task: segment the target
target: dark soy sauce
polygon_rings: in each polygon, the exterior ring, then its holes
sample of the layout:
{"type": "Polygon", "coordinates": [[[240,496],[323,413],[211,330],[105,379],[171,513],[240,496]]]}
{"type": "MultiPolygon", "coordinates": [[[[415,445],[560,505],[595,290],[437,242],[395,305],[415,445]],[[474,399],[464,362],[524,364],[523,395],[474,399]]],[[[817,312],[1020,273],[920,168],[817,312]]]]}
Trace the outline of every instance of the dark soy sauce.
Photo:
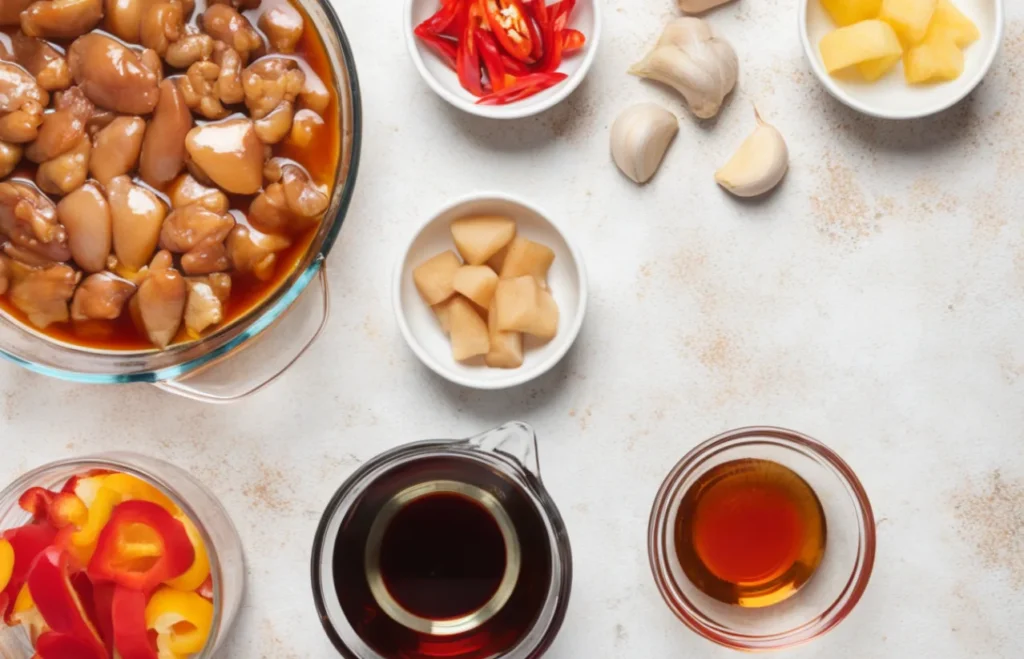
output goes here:
{"type": "Polygon", "coordinates": [[[387,589],[393,598],[407,610],[421,617],[434,620],[450,619],[469,614],[483,607],[496,593],[506,568],[506,547],[501,531],[493,516],[482,505],[467,497],[452,493],[437,493],[417,499],[404,506],[390,522],[383,536],[380,551],[380,571],[387,589]]]}
{"type": "Polygon", "coordinates": [[[382,474],[363,493],[342,522],[333,559],[336,597],[356,633],[367,646],[385,659],[490,659],[507,653],[523,639],[543,610],[551,586],[552,554],[545,520],[531,500],[508,477],[485,463],[469,459],[436,456],[401,464],[382,474]],[[500,507],[500,524],[494,512],[475,498],[451,492],[430,492],[399,505],[398,511],[385,512],[403,492],[442,481],[468,485],[471,492],[482,492],[500,507]],[[387,595],[405,611],[427,622],[428,632],[386,610],[371,583],[374,560],[387,595]],[[457,633],[439,633],[432,624],[467,619],[471,621],[457,633]],[[370,541],[375,525],[382,526],[380,541],[370,541]],[[510,586],[502,582],[509,573],[515,576],[510,586]],[[502,532],[503,527],[515,539],[510,542],[502,532]]]}

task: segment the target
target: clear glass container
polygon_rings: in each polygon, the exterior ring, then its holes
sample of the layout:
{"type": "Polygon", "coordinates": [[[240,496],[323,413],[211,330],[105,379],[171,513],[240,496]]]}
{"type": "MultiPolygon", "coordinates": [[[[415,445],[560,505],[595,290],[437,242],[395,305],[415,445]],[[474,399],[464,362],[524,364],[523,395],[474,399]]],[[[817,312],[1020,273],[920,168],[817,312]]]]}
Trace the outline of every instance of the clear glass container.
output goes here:
{"type": "Polygon", "coordinates": [[[771,427],[750,427],[726,432],[694,448],[671,470],[656,498],[650,518],[648,541],[649,558],[656,583],[671,611],[694,632],[721,645],[742,651],[762,651],[788,648],[805,643],[830,631],[854,609],[868,585],[875,558],[875,521],[867,494],[851,468],[835,453],[815,439],[793,431],[771,427]],[[714,467],[739,459],[771,460],[795,472],[813,489],[823,507],[828,537],[822,561],[808,582],[790,598],[769,607],[754,609],[723,603],[704,594],[686,576],[675,552],[674,531],[681,502],[692,485],[714,467]]]}
{"type": "Polygon", "coordinates": [[[59,342],[0,313],[0,356],[38,373],[75,382],[109,384],[137,382],[156,383],[163,390],[206,402],[228,402],[255,392],[273,381],[308,348],[325,326],[329,311],[325,259],[338,235],[354,191],[360,153],[362,116],[359,86],[352,52],[343,28],[330,3],[313,0],[298,0],[321,36],[329,59],[341,117],[339,160],[330,205],[306,255],[282,284],[251,312],[199,341],[173,346],[167,349],[136,352],[91,350],[59,342]]]}
{"type": "MultiPolygon", "coordinates": [[[[427,653],[381,654],[361,635],[341,604],[335,561],[341,538],[353,537],[358,554],[373,546],[372,532],[353,531],[359,524],[356,512],[369,502],[371,522],[387,512],[387,503],[379,507],[374,503],[392,497],[389,491],[378,497],[380,485],[398,473],[419,472],[433,487],[440,483],[466,491],[481,490],[480,503],[488,507],[499,500],[512,512],[509,501],[521,497],[543,526],[549,571],[542,585],[541,606],[512,646],[490,656],[511,659],[532,659],[542,656],[559,631],[568,605],[572,579],[572,559],[568,535],[558,510],[541,483],[535,431],[524,423],[513,422],[466,440],[441,440],[412,443],[379,455],[356,471],[342,486],[328,504],[315,537],[312,556],[312,583],[316,607],[328,636],[341,655],[349,659],[416,659],[429,656],[457,657],[466,655],[447,646],[453,639],[464,648],[476,632],[484,633],[495,611],[487,607],[453,622],[451,630],[435,623],[432,630],[420,630],[430,635],[423,646],[435,648],[427,653]],[[495,478],[478,479],[481,472],[490,471],[495,478]]],[[[371,588],[372,569],[360,575],[367,583],[347,586],[371,588]]],[[[514,529],[515,521],[497,519],[504,532],[514,529]]],[[[393,617],[409,629],[416,629],[415,621],[393,617]]],[[[508,602],[500,588],[495,598],[508,602]]],[[[509,553],[510,564],[516,555],[509,553]]],[[[529,569],[524,561],[522,571],[529,569]]]]}
{"type": "MultiPolygon", "coordinates": [[[[59,490],[70,477],[95,469],[123,472],[145,480],[164,492],[194,523],[205,545],[209,558],[213,591],[214,617],[207,646],[192,659],[211,659],[227,639],[241,606],[245,588],[245,566],[241,540],[225,509],[209,490],[183,469],[161,460],[133,453],[117,452],[70,459],[46,464],[23,475],[0,492],[0,529],[14,528],[28,523],[31,518],[18,504],[19,497],[27,489],[35,486],[59,490]]],[[[0,659],[27,659],[34,656],[28,637],[20,626],[10,627],[0,625],[0,659]]]]}

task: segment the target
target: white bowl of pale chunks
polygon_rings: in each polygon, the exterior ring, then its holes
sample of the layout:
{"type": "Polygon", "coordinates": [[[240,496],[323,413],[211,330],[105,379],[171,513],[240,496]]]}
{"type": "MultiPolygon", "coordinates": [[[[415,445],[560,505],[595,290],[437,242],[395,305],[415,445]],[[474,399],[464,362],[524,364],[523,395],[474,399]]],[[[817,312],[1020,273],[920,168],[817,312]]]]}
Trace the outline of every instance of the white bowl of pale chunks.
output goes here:
{"type": "Polygon", "coordinates": [[[545,213],[529,203],[506,194],[490,193],[461,198],[433,215],[415,234],[398,260],[393,283],[393,303],[400,330],[414,353],[426,366],[449,381],[471,388],[494,390],[521,385],[545,373],[561,360],[577,337],[584,318],[587,300],[587,280],[582,256],[567,236],[545,213]]]}

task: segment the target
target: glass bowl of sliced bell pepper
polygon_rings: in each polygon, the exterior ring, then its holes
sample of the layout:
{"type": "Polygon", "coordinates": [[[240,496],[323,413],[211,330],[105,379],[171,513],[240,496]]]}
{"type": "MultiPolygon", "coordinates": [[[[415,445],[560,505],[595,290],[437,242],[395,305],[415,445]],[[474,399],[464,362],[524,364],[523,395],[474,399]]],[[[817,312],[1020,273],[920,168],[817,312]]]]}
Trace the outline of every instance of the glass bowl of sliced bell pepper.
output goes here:
{"type": "Polygon", "coordinates": [[[203,659],[211,657],[226,637],[240,608],[244,589],[244,561],[240,538],[222,506],[206,488],[182,469],[162,461],[136,454],[115,453],[55,462],[27,473],[0,493],[0,613],[5,624],[0,626],[0,657],[7,659],[203,659]]]}
{"type": "Polygon", "coordinates": [[[599,0],[406,0],[407,41],[415,65],[430,87],[451,104],[469,113],[489,118],[512,119],[531,116],[553,107],[572,93],[585,77],[595,57],[601,30],[601,4],[599,0]]]}

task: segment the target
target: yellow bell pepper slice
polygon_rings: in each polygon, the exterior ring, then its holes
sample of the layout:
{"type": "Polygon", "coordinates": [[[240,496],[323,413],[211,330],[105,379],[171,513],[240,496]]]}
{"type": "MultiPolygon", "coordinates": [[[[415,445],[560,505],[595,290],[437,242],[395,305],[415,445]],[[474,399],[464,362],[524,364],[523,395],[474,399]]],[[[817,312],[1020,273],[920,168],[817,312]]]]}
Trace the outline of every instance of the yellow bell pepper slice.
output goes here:
{"type": "Polygon", "coordinates": [[[146,606],[145,617],[147,628],[156,631],[158,635],[157,646],[167,652],[182,655],[200,653],[206,644],[212,627],[213,611],[213,604],[194,592],[187,592],[164,586],[154,592],[146,606]]]}
{"type": "Polygon", "coordinates": [[[11,623],[22,625],[34,645],[40,635],[49,629],[32,599],[27,583],[24,584],[18,594],[11,612],[11,623]]]}
{"type": "Polygon", "coordinates": [[[5,539],[0,539],[0,592],[4,591],[9,583],[13,573],[15,558],[13,547],[10,542],[5,539]]]}
{"type": "Polygon", "coordinates": [[[139,478],[129,474],[118,472],[104,476],[103,486],[120,493],[123,500],[142,500],[157,504],[166,510],[173,516],[181,515],[181,511],[173,501],[156,487],[139,478]]]}
{"type": "Polygon", "coordinates": [[[89,506],[87,520],[84,526],[70,535],[71,545],[68,549],[83,565],[88,564],[95,550],[100,532],[109,521],[113,510],[122,500],[122,495],[117,491],[103,486],[97,493],[93,503],[89,506]]]}
{"type": "Polygon", "coordinates": [[[183,591],[195,591],[202,585],[210,574],[210,566],[207,552],[200,534],[192,521],[187,516],[181,515],[176,518],[183,524],[195,551],[195,557],[192,565],[184,574],[165,582],[168,586],[183,591]]]}

